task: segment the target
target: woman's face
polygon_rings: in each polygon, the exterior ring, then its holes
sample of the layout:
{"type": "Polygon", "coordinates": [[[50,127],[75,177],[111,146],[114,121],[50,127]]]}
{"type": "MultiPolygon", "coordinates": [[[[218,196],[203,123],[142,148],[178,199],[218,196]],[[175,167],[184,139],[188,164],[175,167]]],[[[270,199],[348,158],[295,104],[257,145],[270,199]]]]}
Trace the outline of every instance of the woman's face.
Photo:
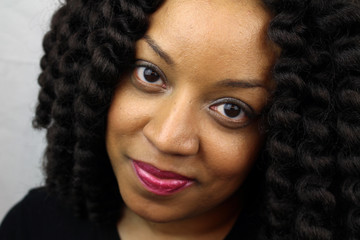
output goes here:
{"type": "Polygon", "coordinates": [[[266,31],[270,16],[261,6],[259,2],[254,0],[242,0],[232,1],[216,0],[212,1],[168,0],[151,18],[150,27],[145,36],[136,43],[136,56],[137,60],[135,69],[123,76],[117,89],[109,112],[106,139],[107,149],[118,183],[121,194],[128,208],[142,218],[157,222],[168,222],[204,216],[216,216],[236,211],[240,206],[237,192],[247,176],[261,148],[263,137],[259,130],[259,122],[258,117],[266,104],[273,84],[269,78],[269,72],[276,55],[273,47],[266,37],[266,31]]]}

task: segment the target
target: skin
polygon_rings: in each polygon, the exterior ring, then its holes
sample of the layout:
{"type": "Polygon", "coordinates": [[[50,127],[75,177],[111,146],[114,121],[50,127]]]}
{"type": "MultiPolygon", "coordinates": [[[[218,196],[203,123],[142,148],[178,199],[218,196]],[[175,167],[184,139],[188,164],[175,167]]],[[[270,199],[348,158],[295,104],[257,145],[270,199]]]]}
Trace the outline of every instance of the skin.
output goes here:
{"type": "Polygon", "coordinates": [[[136,55],[138,67],[123,76],[115,93],[108,117],[106,143],[108,152],[118,183],[120,192],[126,205],[118,226],[119,233],[122,239],[223,239],[230,230],[242,208],[242,185],[255,161],[262,146],[263,137],[259,129],[259,121],[257,117],[265,106],[273,85],[269,75],[270,69],[276,58],[276,48],[266,39],[266,30],[271,17],[259,1],[205,0],[168,0],[151,17],[150,27],[145,37],[136,43],[136,55]],[[195,180],[190,187],[169,196],[160,196],[146,190],[137,177],[132,165],[132,158],[152,165],[162,170],[171,171],[195,180]],[[240,107],[244,106],[251,114],[242,113],[233,119],[224,114],[223,107],[230,99],[240,107]],[[162,76],[154,83],[144,81],[144,64],[154,64],[153,70],[162,76]]]}

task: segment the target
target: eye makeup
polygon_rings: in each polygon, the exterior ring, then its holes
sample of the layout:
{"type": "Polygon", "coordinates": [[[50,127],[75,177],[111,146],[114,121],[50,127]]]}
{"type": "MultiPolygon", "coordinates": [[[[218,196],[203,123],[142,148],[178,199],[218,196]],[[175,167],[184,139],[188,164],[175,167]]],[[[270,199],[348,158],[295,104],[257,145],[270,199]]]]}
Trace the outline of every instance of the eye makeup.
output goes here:
{"type": "MultiPolygon", "coordinates": [[[[215,100],[210,103],[207,108],[209,113],[216,121],[216,122],[225,127],[234,129],[246,127],[249,124],[260,115],[255,112],[252,107],[243,101],[232,97],[223,97],[215,100]]],[[[136,62],[131,74],[131,80],[134,86],[142,92],[151,94],[158,93],[162,93],[170,88],[166,77],[163,71],[156,65],[148,61],[139,59],[136,62]]]]}
{"type": "Polygon", "coordinates": [[[246,126],[251,123],[252,119],[253,120],[260,115],[256,114],[252,107],[247,104],[239,99],[232,98],[226,97],[228,98],[221,98],[216,100],[209,106],[210,114],[214,116],[216,121],[222,125],[229,128],[241,128],[246,126]]]}
{"type": "Polygon", "coordinates": [[[157,92],[161,92],[168,87],[167,86],[166,78],[163,72],[156,65],[146,61],[142,60],[137,60],[133,70],[131,74],[131,78],[133,83],[138,89],[150,92],[152,93],[157,92]]]}

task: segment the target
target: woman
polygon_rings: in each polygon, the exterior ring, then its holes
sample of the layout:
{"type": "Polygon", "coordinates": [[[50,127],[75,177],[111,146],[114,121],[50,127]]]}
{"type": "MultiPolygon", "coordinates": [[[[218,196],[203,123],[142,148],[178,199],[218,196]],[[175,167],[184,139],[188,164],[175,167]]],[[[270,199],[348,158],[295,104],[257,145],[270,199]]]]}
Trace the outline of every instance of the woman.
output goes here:
{"type": "Polygon", "coordinates": [[[36,238],[85,239],[261,239],[355,239],[359,237],[359,140],[360,98],[359,91],[360,33],[360,5],[358,1],[263,1],[258,0],[220,1],[124,1],[118,0],[96,1],[69,0],[54,14],[51,29],[44,38],[45,54],[41,61],[42,73],[39,78],[41,88],[34,126],[47,129],[48,144],[45,164],[47,193],[42,189],[34,190],[8,214],[3,223],[0,235],[6,239],[36,238]]]}

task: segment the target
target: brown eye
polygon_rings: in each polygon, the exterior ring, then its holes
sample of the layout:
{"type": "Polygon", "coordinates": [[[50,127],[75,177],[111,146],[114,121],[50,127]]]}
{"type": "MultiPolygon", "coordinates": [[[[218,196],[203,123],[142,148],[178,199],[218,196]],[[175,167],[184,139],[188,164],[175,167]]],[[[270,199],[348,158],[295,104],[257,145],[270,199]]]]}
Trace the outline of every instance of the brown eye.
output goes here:
{"type": "Polygon", "coordinates": [[[256,117],[252,108],[245,103],[239,100],[232,98],[225,98],[215,101],[209,108],[216,121],[217,121],[222,125],[226,127],[233,128],[239,128],[247,126],[252,120],[252,119],[256,117]]]}
{"type": "Polygon", "coordinates": [[[135,71],[136,78],[140,81],[151,84],[163,86],[164,84],[164,82],[160,76],[156,71],[149,67],[140,66],[136,68],[135,71]]]}
{"type": "Polygon", "coordinates": [[[234,104],[230,103],[225,103],[224,105],[223,103],[223,108],[222,110],[223,114],[230,118],[234,118],[238,117],[241,113],[243,113],[242,109],[238,106],[234,104]]]}
{"type": "Polygon", "coordinates": [[[145,70],[143,70],[143,76],[146,81],[153,83],[159,80],[160,77],[159,74],[150,68],[145,68],[145,70]]]}
{"type": "Polygon", "coordinates": [[[246,118],[247,118],[247,116],[243,109],[239,106],[235,104],[231,103],[220,103],[222,104],[214,105],[211,108],[211,109],[216,111],[225,117],[234,120],[240,120],[246,118]]]}

